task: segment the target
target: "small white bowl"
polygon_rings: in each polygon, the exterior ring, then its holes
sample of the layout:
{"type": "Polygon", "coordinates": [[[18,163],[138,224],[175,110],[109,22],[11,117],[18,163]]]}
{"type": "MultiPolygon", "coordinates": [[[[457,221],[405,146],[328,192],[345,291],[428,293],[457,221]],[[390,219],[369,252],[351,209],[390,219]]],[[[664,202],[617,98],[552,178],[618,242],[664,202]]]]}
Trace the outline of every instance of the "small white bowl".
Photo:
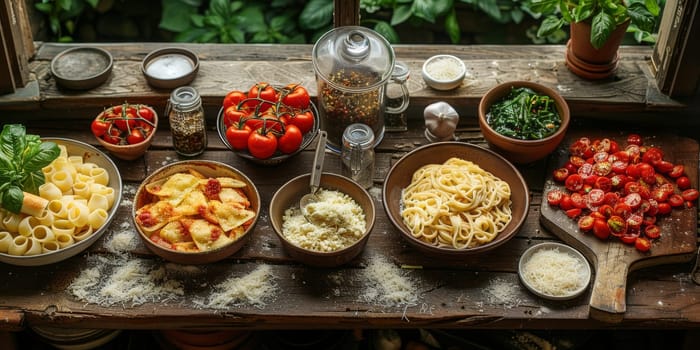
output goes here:
{"type": "Polygon", "coordinates": [[[553,300],[568,300],[579,296],[587,289],[591,278],[591,269],[589,264],[585,257],[577,250],[565,244],[551,242],[547,242],[533,246],[526,250],[519,260],[518,271],[521,282],[533,293],[542,298],[553,300]],[[524,269],[525,265],[535,253],[544,250],[551,250],[556,248],[559,253],[566,254],[573,258],[578,260],[582,264],[583,268],[581,277],[582,281],[581,285],[575,290],[567,294],[559,295],[554,295],[541,290],[532,284],[524,275],[524,269]]]}
{"type": "Polygon", "coordinates": [[[422,67],[422,76],[425,82],[431,87],[438,90],[449,90],[454,89],[460,86],[466,74],[466,67],[463,61],[457,57],[450,55],[435,55],[426,60],[422,67]]]}

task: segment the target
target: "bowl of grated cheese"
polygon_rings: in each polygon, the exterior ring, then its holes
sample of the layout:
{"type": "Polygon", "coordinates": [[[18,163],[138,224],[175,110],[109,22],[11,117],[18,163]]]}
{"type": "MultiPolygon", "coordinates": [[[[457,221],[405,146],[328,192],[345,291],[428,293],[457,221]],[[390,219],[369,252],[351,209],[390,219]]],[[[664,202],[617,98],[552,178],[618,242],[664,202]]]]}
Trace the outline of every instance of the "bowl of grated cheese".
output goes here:
{"type": "Polygon", "coordinates": [[[548,242],[529,247],[521,257],[519,263],[519,277],[528,290],[540,297],[552,300],[568,300],[579,296],[587,289],[591,278],[591,269],[585,257],[578,251],[567,245],[554,242],[548,242]]]}
{"type": "Polygon", "coordinates": [[[285,250],[293,259],[310,266],[323,267],[336,267],[349,262],[361,253],[367,242],[375,221],[375,207],[371,196],[364,188],[349,178],[336,174],[322,173],[319,190],[315,193],[319,200],[305,207],[311,216],[310,221],[306,219],[299,208],[299,199],[309,191],[310,174],[301,175],[290,180],[277,190],[270,201],[269,216],[273,228],[285,250]]]}
{"type": "Polygon", "coordinates": [[[422,67],[422,76],[427,85],[437,90],[451,90],[460,86],[466,74],[466,67],[463,61],[457,57],[450,55],[435,55],[426,60],[422,67]]]}

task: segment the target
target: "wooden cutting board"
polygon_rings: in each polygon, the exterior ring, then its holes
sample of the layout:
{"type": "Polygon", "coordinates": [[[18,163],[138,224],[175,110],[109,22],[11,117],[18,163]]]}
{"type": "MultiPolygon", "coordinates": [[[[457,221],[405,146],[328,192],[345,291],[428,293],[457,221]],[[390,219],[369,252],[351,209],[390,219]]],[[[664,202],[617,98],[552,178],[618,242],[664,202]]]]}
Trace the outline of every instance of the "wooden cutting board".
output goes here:
{"type": "MultiPolygon", "coordinates": [[[[626,308],[626,286],[628,273],[636,269],[664,264],[688,262],[695,256],[697,240],[697,205],[691,208],[674,209],[670,216],[659,216],[657,222],[662,232],[661,238],[654,241],[649,252],[641,253],[631,246],[612,238],[607,241],[600,240],[591,233],[583,234],[577,227],[577,222],[567,217],[563,211],[548,205],[544,196],[540,219],[542,224],[554,234],[583,253],[594,266],[595,276],[590,299],[590,316],[601,321],[618,322],[623,319],[626,308]]],[[[643,138],[643,144],[660,147],[664,153],[664,159],[676,164],[683,164],[694,189],[698,187],[698,167],[699,147],[695,140],[670,134],[652,135],[648,131],[639,133],[643,138]]],[[[545,181],[543,195],[555,188],[564,188],[561,184],[553,182],[551,175],[553,170],[564,165],[569,158],[568,148],[572,141],[584,136],[592,140],[606,137],[617,141],[623,149],[626,144],[627,134],[608,130],[578,130],[569,132],[557,151],[549,158],[548,176],[545,181]]]]}

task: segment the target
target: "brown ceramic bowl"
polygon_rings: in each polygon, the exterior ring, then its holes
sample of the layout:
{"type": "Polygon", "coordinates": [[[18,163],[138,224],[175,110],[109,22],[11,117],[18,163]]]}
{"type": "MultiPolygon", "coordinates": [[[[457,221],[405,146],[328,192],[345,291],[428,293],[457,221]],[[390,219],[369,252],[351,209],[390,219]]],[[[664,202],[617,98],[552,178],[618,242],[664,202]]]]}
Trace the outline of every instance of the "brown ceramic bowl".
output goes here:
{"type": "Polygon", "coordinates": [[[365,214],[366,229],[362,237],[352,245],[333,252],[320,252],[299,247],[286,239],[282,231],[284,211],[291,207],[298,207],[300,198],[310,192],[310,174],[301,175],[290,180],[277,190],[270,202],[269,215],[272,226],[279,239],[287,253],[294,259],[307,265],[319,267],[333,267],[342,265],[350,261],[363,251],[375,222],[375,207],[372,198],[367,191],[355,182],[346,177],[329,173],[323,173],[321,177],[320,188],[339,191],[352,197],[361,207],[365,214]]]}
{"type": "Polygon", "coordinates": [[[217,249],[201,252],[185,252],[167,248],[153,242],[134,220],[136,229],[145,245],[155,254],[166,260],[181,264],[205,264],[221,260],[235,253],[242,248],[249,239],[258,220],[261,206],[260,197],[258,190],[251,180],[240,171],[228,165],[216,161],[202,160],[188,160],[169,164],[157,170],[146,178],[139,187],[134,197],[132,212],[132,219],[136,217],[136,211],[151,200],[151,195],[145,190],[148,184],[168,177],[177,173],[184,173],[192,169],[208,177],[231,177],[244,182],[246,186],[243,190],[251,203],[251,210],[256,212],[253,221],[240,238],[229,244],[217,249]]]}
{"type": "Polygon", "coordinates": [[[107,50],[96,47],[81,47],[72,48],[65,50],[58,54],[52,59],[50,67],[51,72],[57,84],[61,87],[76,90],[86,90],[98,87],[110,78],[113,66],[113,57],[107,50]]]}
{"type": "Polygon", "coordinates": [[[529,209],[529,194],[527,185],[518,170],[509,162],[494,152],[478,146],[461,142],[448,141],[433,143],[418,148],[406,154],[394,164],[387,175],[383,189],[383,204],[388,217],[394,226],[401,232],[401,236],[405,239],[415,248],[428,256],[447,259],[458,259],[468,255],[479,254],[493,249],[507,242],[519,231],[525,220],[529,209]],[[401,205],[402,191],[411,183],[414,172],[426,164],[441,164],[453,157],[470,161],[508,183],[511,189],[511,202],[512,218],[508,225],[491,242],[472,248],[458,249],[451,247],[441,247],[427,243],[413,236],[401,217],[401,205]]]}
{"type": "MultiPolygon", "coordinates": [[[[158,114],[152,107],[144,105],[139,105],[148,108],[153,112],[154,117],[153,124],[153,130],[149,133],[144,141],[136,144],[128,144],[124,141],[118,144],[109,143],[102,138],[95,136],[99,143],[115,157],[125,160],[133,160],[142,156],[150,146],[157,129],[158,123],[158,114]]],[[[99,114],[96,118],[101,118],[107,111],[107,109],[99,114]]]]}
{"type": "Polygon", "coordinates": [[[568,105],[562,96],[550,88],[530,81],[512,81],[497,85],[487,92],[480,101],[478,111],[479,126],[484,137],[488,143],[489,147],[513,163],[523,164],[530,163],[545,158],[555,150],[564,138],[570,121],[570,114],[568,105]],[[523,140],[501,135],[489,126],[486,118],[491,106],[502,99],[515,87],[527,87],[538,93],[549,96],[555,100],[557,109],[562,122],[558,130],[548,137],[537,140],[523,140]]]}
{"type": "Polygon", "coordinates": [[[200,63],[197,55],[193,52],[183,48],[169,47],[158,49],[153,51],[146,56],[142,62],[141,69],[148,83],[153,87],[167,89],[172,89],[189,84],[194,80],[198,72],[200,63]]]}

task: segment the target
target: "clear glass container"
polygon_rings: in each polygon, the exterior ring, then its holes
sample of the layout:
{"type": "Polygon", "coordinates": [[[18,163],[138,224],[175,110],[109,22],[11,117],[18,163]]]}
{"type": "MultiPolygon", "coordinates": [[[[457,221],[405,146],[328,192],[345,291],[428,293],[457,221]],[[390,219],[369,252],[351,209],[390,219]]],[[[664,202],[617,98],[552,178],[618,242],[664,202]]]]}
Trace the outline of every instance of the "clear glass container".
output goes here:
{"type": "Polygon", "coordinates": [[[342,137],[342,148],[341,152],[342,168],[342,174],[347,177],[355,181],[364,188],[368,188],[372,187],[373,183],[375,156],[374,149],[375,139],[373,131],[367,124],[356,123],[348,126],[345,130],[342,137]]]}
{"type": "Polygon", "coordinates": [[[200,95],[193,87],[188,86],[184,86],[176,89],[172,92],[166,108],[166,114],[168,115],[173,142],[174,149],[180,155],[189,157],[198,155],[204,152],[207,146],[207,136],[205,116],[200,95]]]}
{"type": "Polygon", "coordinates": [[[355,26],[344,26],[333,29],[322,36],[315,44],[312,51],[312,58],[318,89],[318,106],[321,128],[328,132],[328,148],[337,153],[341,150],[343,133],[348,126],[355,123],[361,123],[370,127],[374,135],[374,145],[381,143],[385,130],[384,115],[386,107],[385,89],[394,68],[394,50],[385,38],[368,28],[355,26]]]}
{"type": "Polygon", "coordinates": [[[409,92],[406,83],[409,78],[410,71],[407,65],[401,61],[396,61],[392,73],[390,83],[387,85],[386,96],[385,131],[390,132],[404,132],[408,130],[406,116],[405,112],[409,105],[409,92]]]}

